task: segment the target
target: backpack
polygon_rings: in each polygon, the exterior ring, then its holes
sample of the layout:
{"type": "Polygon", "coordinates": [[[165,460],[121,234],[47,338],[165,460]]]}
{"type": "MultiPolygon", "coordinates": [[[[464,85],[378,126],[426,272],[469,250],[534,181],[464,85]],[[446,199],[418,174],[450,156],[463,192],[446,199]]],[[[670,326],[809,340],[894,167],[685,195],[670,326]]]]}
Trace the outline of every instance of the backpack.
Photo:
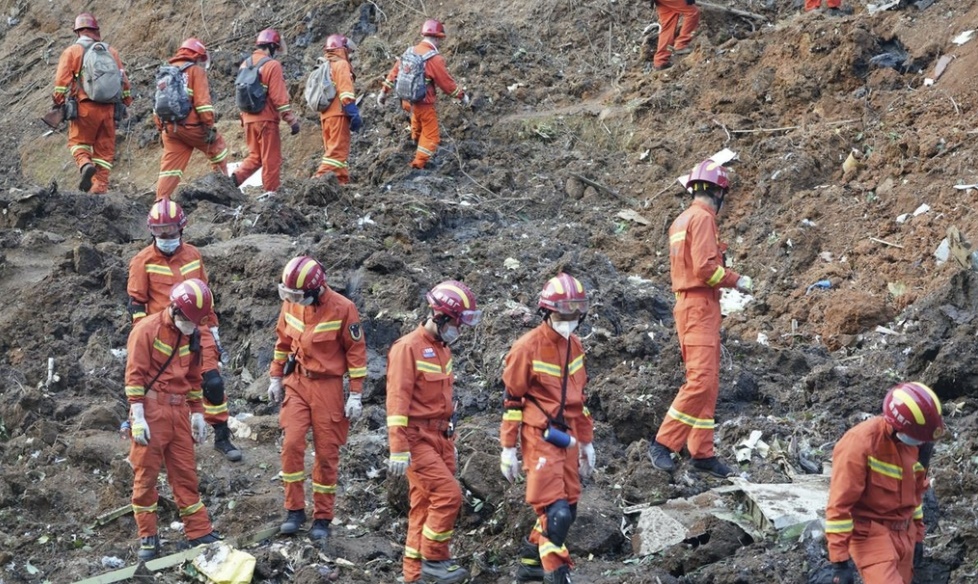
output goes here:
{"type": "Polygon", "coordinates": [[[262,85],[259,73],[262,65],[271,60],[271,57],[263,57],[257,63],[253,63],[253,58],[249,57],[245,62],[245,66],[240,68],[235,81],[235,102],[239,109],[245,113],[257,114],[264,110],[267,99],[267,89],[262,85]]]}
{"type": "Polygon", "coordinates": [[[82,88],[91,100],[98,103],[114,103],[120,101],[122,93],[122,74],[116,61],[109,49],[109,44],[102,42],[94,42],[84,51],[80,73],[82,88]]]}
{"type": "Polygon", "coordinates": [[[422,55],[415,53],[413,47],[409,47],[401,57],[399,69],[394,86],[394,93],[401,99],[414,103],[422,101],[427,93],[427,87],[425,79],[425,64],[427,60],[438,54],[437,49],[433,49],[422,55]]]}
{"type": "Polygon", "coordinates": [[[195,63],[189,62],[178,67],[168,64],[161,65],[156,74],[156,88],[153,111],[162,122],[176,122],[184,120],[189,114],[192,108],[192,102],[188,94],[184,77],[184,72],[195,63]]]}
{"type": "Polygon", "coordinates": [[[310,74],[305,83],[304,96],[307,103],[310,108],[318,112],[322,112],[326,111],[332,102],[336,95],[336,87],[332,80],[330,63],[328,60],[320,58],[319,64],[310,74]]]}

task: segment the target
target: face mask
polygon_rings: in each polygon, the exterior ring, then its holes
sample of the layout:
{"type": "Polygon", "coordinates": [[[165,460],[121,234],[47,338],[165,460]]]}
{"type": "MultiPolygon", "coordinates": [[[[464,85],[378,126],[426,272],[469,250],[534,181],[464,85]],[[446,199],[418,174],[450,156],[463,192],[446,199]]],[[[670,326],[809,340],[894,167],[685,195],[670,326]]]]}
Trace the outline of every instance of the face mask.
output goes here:
{"type": "Polygon", "coordinates": [[[155,243],[158,249],[164,254],[169,255],[175,252],[180,244],[180,238],[178,237],[171,239],[156,237],[155,239],[155,243]]]}
{"type": "Polygon", "coordinates": [[[174,324],[182,334],[189,336],[197,329],[196,325],[190,321],[178,317],[174,317],[174,324]]]}
{"type": "Polygon", "coordinates": [[[455,342],[459,338],[460,334],[458,327],[450,325],[444,325],[439,331],[439,335],[444,343],[449,345],[455,342]]]}
{"type": "Polygon", "coordinates": [[[575,331],[578,325],[578,321],[575,320],[571,321],[559,321],[551,320],[550,324],[554,331],[566,339],[569,339],[570,335],[575,331]]]}
{"type": "Polygon", "coordinates": [[[924,441],[917,440],[904,434],[897,432],[896,435],[897,439],[903,443],[910,446],[918,446],[923,445],[924,441]]]}

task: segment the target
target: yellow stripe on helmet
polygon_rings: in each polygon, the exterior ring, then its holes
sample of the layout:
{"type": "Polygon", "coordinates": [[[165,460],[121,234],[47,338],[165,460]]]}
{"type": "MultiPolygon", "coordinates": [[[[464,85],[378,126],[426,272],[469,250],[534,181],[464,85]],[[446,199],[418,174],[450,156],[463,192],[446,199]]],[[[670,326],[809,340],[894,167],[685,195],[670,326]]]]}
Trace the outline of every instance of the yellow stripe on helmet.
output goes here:
{"type": "Polygon", "coordinates": [[[461,299],[465,309],[470,309],[470,304],[468,295],[460,288],[452,284],[442,284],[441,287],[455,292],[461,299]]]}
{"type": "Polygon", "coordinates": [[[296,289],[304,289],[304,284],[305,280],[315,265],[315,261],[309,260],[305,264],[300,271],[296,283],[296,289]]]}
{"type": "Polygon", "coordinates": [[[942,416],[942,408],[941,401],[933,390],[926,385],[922,383],[918,382],[913,382],[913,386],[914,385],[923,390],[930,396],[936,408],[938,414],[942,416]]]}
{"type": "Polygon", "coordinates": [[[927,423],[924,415],[919,406],[907,392],[901,389],[896,389],[893,394],[893,398],[897,399],[907,407],[913,415],[916,423],[921,426],[927,423]]]}
{"type": "Polygon", "coordinates": [[[192,280],[188,280],[184,283],[194,291],[195,295],[195,304],[198,309],[203,309],[203,299],[204,295],[201,288],[196,281],[192,280]]]}

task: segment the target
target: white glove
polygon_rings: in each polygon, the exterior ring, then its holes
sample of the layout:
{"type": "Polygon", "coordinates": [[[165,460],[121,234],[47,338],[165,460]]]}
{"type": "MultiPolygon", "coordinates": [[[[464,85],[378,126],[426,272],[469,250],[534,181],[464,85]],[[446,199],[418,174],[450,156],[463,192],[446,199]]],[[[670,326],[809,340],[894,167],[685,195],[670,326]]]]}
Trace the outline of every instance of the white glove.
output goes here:
{"type": "Polygon", "coordinates": [[[269,401],[276,404],[282,401],[283,394],[282,377],[272,377],[270,380],[270,384],[268,390],[269,401]]]}
{"type": "Polygon", "coordinates": [[[737,281],[735,287],[738,291],[742,293],[747,294],[751,293],[753,289],[753,283],[752,279],[748,276],[740,276],[737,281]]]}
{"type": "Polygon", "coordinates": [[[388,464],[388,473],[395,476],[401,476],[405,474],[410,464],[411,455],[410,452],[395,453],[391,452],[388,464]]]}
{"type": "Polygon", "coordinates": [[[382,91],[380,91],[377,95],[377,102],[378,106],[382,107],[385,106],[387,99],[387,93],[382,91]]]}
{"type": "Polygon", "coordinates": [[[144,404],[140,403],[131,403],[129,413],[131,428],[131,434],[132,438],[136,443],[144,446],[148,445],[150,438],[150,431],[144,415],[144,404]]]}
{"type": "Polygon", "coordinates": [[[355,393],[351,392],[345,405],[344,411],[346,418],[352,421],[360,416],[362,412],[362,393],[355,393]]]}
{"type": "Polygon", "coordinates": [[[467,107],[470,103],[470,96],[466,93],[460,101],[460,102],[463,107],[467,107]]]}
{"type": "Polygon", "coordinates": [[[596,457],[594,448],[592,443],[585,443],[580,445],[579,452],[579,473],[581,477],[586,478],[590,476],[595,467],[595,463],[596,457]]]}
{"type": "Polygon", "coordinates": [[[215,344],[219,354],[219,362],[223,365],[227,364],[229,360],[229,355],[224,349],[221,344],[219,332],[219,328],[217,326],[209,327],[209,329],[215,342],[215,344]]]}
{"type": "Polygon", "coordinates": [[[191,427],[193,439],[195,443],[202,443],[206,440],[207,434],[207,425],[204,419],[203,413],[191,413],[191,427]]]}
{"type": "Polygon", "coordinates": [[[503,447],[500,459],[500,469],[504,477],[511,483],[515,482],[520,476],[520,465],[517,454],[517,449],[514,447],[503,447]]]}

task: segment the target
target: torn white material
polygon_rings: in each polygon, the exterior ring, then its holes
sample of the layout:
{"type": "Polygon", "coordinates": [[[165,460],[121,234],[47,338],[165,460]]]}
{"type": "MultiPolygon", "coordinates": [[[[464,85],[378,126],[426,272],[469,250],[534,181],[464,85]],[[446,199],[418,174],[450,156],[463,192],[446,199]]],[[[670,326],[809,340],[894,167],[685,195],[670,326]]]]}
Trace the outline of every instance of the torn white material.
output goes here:
{"type": "Polygon", "coordinates": [[[721,292],[720,304],[721,310],[721,314],[725,316],[738,312],[742,312],[745,308],[753,299],[753,295],[744,294],[733,288],[724,288],[721,292]]]}
{"type": "Polygon", "coordinates": [[[736,450],[736,459],[738,463],[750,461],[755,450],[762,458],[767,458],[770,448],[765,442],[761,440],[762,434],[761,430],[753,430],[748,438],[739,443],[736,450]]]}
{"type": "Polygon", "coordinates": [[[521,267],[521,263],[514,258],[509,257],[504,260],[503,265],[505,269],[512,270],[516,270],[521,267]]]}
{"type": "MultiPolygon", "coordinates": [[[[262,170],[260,167],[258,170],[242,183],[238,186],[240,191],[244,192],[246,187],[256,187],[261,188],[263,184],[262,179],[262,170]]],[[[228,169],[229,175],[233,173],[241,166],[242,162],[232,162],[228,164],[228,169]]]]}
{"type": "Polygon", "coordinates": [[[256,558],[246,552],[235,549],[224,542],[212,544],[207,547],[202,554],[193,560],[194,567],[210,582],[217,584],[249,584],[252,580],[256,562],[256,558]]]}
{"type": "Polygon", "coordinates": [[[657,552],[684,541],[687,537],[687,529],[678,521],[660,507],[650,507],[641,511],[633,538],[633,549],[637,555],[644,556],[657,552]]]}
{"type": "Polygon", "coordinates": [[[925,204],[921,204],[913,213],[913,216],[918,216],[929,211],[931,208],[928,204],[924,203],[925,204]]]}
{"type": "Polygon", "coordinates": [[[978,189],[978,183],[974,183],[976,184],[963,184],[955,185],[954,188],[958,190],[978,189]]]}
{"type": "Polygon", "coordinates": [[[934,255],[937,261],[937,264],[940,265],[944,263],[948,260],[950,252],[950,247],[948,239],[945,237],[941,242],[936,250],[935,249],[934,255]]]}
{"type": "Polygon", "coordinates": [[[796,482],[779,484],[754,484],[742,479],[730,479],[745,493],[750,513],[755,523],[759,525],[763,531],[779,531],[818,519],[820,513],[824,513],[828,499],[829,477],[824,475],[808,475],[795,477],[796,482]]]}
{"type": "Polygon", "coordinates": [[[899,225],[905,223],[910,216],[909,213],[905,213],[898,216],[897,215],[896,221],[899,225]]]}
{"type": "Polygon", "coordinates": [[[759,332],[757,335],[756,343],[765,346],[769,346],[768,337],[769,336],[764,333],[759,332]]]}
{"type": "Polygon", "coordinates": [[[900,0],[891,0],[890,2],[886,2],[882,4],[867,4],[867,9],[870,15],[873,15],[879,12],[888,10],[900,4],[900,0]]]}
{"type": "Polygon", "coordinates": [[[964,44],[970,41],[973,37],[976,31],[977,30],[972,29],[963,32],[959,34],[952,39],[952,43],[959,46],[964,44]]]}

